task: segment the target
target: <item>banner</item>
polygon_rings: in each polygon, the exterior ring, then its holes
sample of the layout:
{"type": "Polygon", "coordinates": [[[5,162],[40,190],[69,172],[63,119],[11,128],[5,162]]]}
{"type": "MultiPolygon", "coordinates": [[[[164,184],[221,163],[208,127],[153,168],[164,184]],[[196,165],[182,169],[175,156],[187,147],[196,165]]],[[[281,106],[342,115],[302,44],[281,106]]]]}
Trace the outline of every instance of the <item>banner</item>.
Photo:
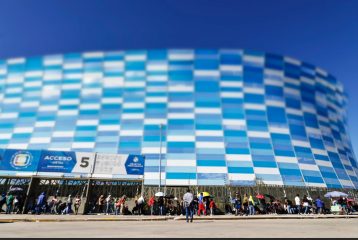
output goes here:
{"type": "Polygon", "coordinates": [[[0,171],[15,171],[19,173],[15,175],[28,175],[37,171],[37,168],[41,152],[40,150],[24,150],[10,149],[6,149],[5,151],[4,149],[2,156],[0,160],[0,171]]]}
{"type": "Polygon", "coordinates": [[[144,156],[140,155],[127,155],[107,154],[103,154],[97,153],[95,167],[93,177],[122,177],[130,175],[144,175],[144,156]]]}
{"type": "Polygon", "coordinates": [[[67,174],[65,173],[80,174],[90,174],[93,167],[95,155],[94,153],[77,152],[55,151],[49,151],[43,150],[40,159],[38,166],[38,172],[62,173],[67,174]]]}

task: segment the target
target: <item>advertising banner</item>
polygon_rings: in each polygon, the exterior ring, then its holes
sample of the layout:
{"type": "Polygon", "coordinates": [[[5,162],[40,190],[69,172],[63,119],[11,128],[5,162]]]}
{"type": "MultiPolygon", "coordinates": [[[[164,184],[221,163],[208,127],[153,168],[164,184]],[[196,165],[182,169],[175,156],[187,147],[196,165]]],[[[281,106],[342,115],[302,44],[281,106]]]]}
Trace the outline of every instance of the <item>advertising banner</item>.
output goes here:
{"type": "Polygon", "coordinates": [[[130,175],[144,175],[144,156],[140,155],[127,155],[107,154],[103,154],[97,153],[96,160],[93,177],[114,177],[118,178],[124,177],[130,175]]]}
{"type": "Polygon", "coordinates": [[[40,158],[41,152],[40,150],[25,150],[11,149],[8,149],[4,150],[0,159],[0,171],[2,172],[17,171],[16,175],[25,175],[27,176],[37,172],[38,163],[40,158]]]}
{"type": "Polygon", "coordinates": [[[63,151],[49,151],[43,150],[40,159],[38,166],[38,173],[47,172],[53,173],[74,174],[90,174],[93,167],[95,155],[94,153],[71,152],[63,151]]]}

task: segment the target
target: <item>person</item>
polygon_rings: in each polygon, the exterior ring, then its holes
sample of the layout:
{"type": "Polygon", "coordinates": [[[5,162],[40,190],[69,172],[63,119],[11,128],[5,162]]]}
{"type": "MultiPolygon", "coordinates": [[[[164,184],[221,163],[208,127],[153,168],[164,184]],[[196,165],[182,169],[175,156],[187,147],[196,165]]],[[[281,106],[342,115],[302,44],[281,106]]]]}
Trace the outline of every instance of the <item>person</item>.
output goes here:
{"type": "Polygon", "coordinates": [[[57,197],[57,195],[54,195],[51,201],[52,202],[51,211],[50,209],[51,214],[57,214],[59,213],[58,210],[59,201],[57,197]]]}
{"type": "Polygon", "coordinates": [[[239,213],[241,208],[241,198],[238,193],[237,195],[236,193],[235,202],[235,215],[236,217],[239,213]]]}
{"type": "Polygon", "coordinates": [[[252,195],[250,195],[248,203],[249,209],[249,214],[251,215],[255,215],[255,203],[253,199],[252,195]]]}
{"type": "Polygon", "coordinates": [[[320,198],[320,196],[318,196],[315,201],[316,207],[316,213],[318,214],[322,214],[323,212],[324,203],[323,202],[320,198]]]}
{"type": "Polygon", "coordinates": [[[105,200],[103,195],[100,195],[100,196],[97,201],[98,213],[98,214],[103,213],[104,201],[105,200]]]}
{"type": "Polygon", "coordinates": [[[115,215],[119,215],[120,213],[121,202],[121,198],[118,198],[115,204],[115,215]]]}
{"type": "Polygon", "coordinates": [[[106,204],[106,215],[110,215],[108,214],[112,213],[112,198],[110,193],[105,200],[106,204]]]}
{"type": "Polygon", "coordinates": [[[216,206],[214,200],[212,199],[210,199],[209,208],[210,206],[210,216],[213,216],[214,214],[214,210],[216,206]]]}
{"type": "Polygon", "coordinates": [[[125,195],[124,194],[120,200],[120,215],[124,215],[125,213],[125,204],[127,196],[125,195]]]}
{"type": "Polygon", "coordinates": [[[304,209],[304,214],[308,214],[309,212],[309,208],[310,210],[309,205],[309,201],[306,195],[305,194],[302,200],[302,202],[304,209]]]}
{"type": "Polygon", "coordinates": [[[11,193],[9,193],[6,200],[6,214],[11,214],[12,210],[14,197],[13,196],[11,193]]]}
{"type": "Polygon", "coordinates": [[[45,204],[46,200],[45,192],[42,192],[39,196],[37,200],[37,203],[35,209],[36,214],[39,215],[41,213],[42,209],[45,204]]]}
{"type": "Polygon", "coordinates": [[[20,203],[19,198],[18,196],[15,196],[13,202],[13,211],[15,214],[19,213],[19,207],[20,203]]]}
{"type": "Polygon", "coordinates": [[[160,196],[158,200],[159,214],[159,215],[163,215],[163,212],[164,200],[163,196],[160,196]]]}
{"type": "Polygon", "coordinates": [[[78,213],[79,208],[81,204],[81,199],[79,195],[76,195],[74,206],[75,210],[75,215],[79,214],[78,213]]]}
{"type": "Polygon", "coordinates": [[[66,207],[63,211],[62,214],[70,214],[72,211],[72,199],[71,195],[69,195],[67,200],[66,203],[66,207]]]}
{"type": "Polygon", "coordinates": [[[347,212],[347,199],[348,198],[344,197],[343,196],[341,204],[342,208],[344,214],[347,214],[348,210],[347,212]]]}
{"type": "Polygon", "coordinates": [[[150,212],[152,216],[154,213],[154,211],[155,197],[153,196],[149,199],[148,204],[149,208],[150,206],[150,212]]]}
{"type": "Polygon", "coordinates": [[[291,199],[290,201],[287,197],[284,199],[284,205],[285,203],[286,210],[288,214],[292,214],[293,212],[292,203],[291,199]]]}
{"type": "Polygon", "coordinates": [[[190,191],[190,189],[187,189],[187,192],[184,194],[183,199],[183,206],[185,209],[186,217],[186,221],[188,224],[189,220],[189,216],[190,218],[190,222],[193,222],[193,213],[194,215],[193,206],[193,199],[194,199],[193,195],[190,191]]]}
{"type": "Polygon", "coordinates": [[[246,193],[245,192],[243,202],[243,207],[244,213],[247,217],[248,213],[248,208],[249,200],[246,193]]]}
{"type": "Polygon", "coordinates": [[[203,192],[202,194],[201,192],[198,198],[198,205],[199,203],[197,215],[200,216],[200,215],[203,210],[203,214],[206,215],[206,210],[204,204],[203,192]]]}
{"type": "Polygon", "coordinates": [[[143,208],[145,203],[145,199],[143,195],[142,195],[138,198],[137,203],[138,201],[138,215],[143,215],[143,208]]]}
{"type": "Polygon", "coordinates": [[[6,205],[6,193],[2,193],[0,197],[0,213],[2,210],[2,208],[5,203],[6,205]]]}
{"type": "Polygon", "coordinates": [[[295,206],[297,211],[297,215],[298,213],[300,216],[301,212],[301,201],[298,193],[295,198],[295,206]]]}

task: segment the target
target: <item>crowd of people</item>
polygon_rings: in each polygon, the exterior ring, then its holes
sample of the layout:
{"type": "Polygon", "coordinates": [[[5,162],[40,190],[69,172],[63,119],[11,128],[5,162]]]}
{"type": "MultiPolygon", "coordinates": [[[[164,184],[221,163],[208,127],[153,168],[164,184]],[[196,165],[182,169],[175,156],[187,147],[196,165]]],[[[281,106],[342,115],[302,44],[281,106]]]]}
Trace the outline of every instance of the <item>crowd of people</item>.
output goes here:
{"type": "MultiPolygon", "coordinates": [[[[242,196],[238,193],[234,197],[230,197],[222,210],[218,208],[214,200],[213,196],[208,195],[204,196],[202,192],[194,196],[189,190],[182,198],[178,199],[172,195],[164,196],[152,196],[147,199],[144,195],[135,197],[134,204],[128,204],[126,195],[119,197],[113,197],[111,194],[98,196],[95,200],[89,203],[89,214],[124,215],[189,215],[198,215],[234,214],[237,216],[263,214],[323,214],[330,213],[330,209],[318,195],[315,199],[305,195],[302,198],[298,193],[292,200],[286,197],[280,200],[270,195],[254,194],[256,195],[246,194],[242,196]],[[131,210],[128,206],[131,205],[131,210]]],[[[78,214],[81,204],[81,197],[77,194],[74,198],[70,195],[65,198],[59,198],[55,195],[48,198],[43,191],[28,208],[29,213],[38,214],[78,214]]],[[[0,209],[6,206],[5,214],[17,213],[21,213],[21,197],[10,193],[7,194],[3,193],[0,198],[0,209]]],[[[339,205],[345,214],[349,214],[355,210],[357,210],[357,206],[344,197],[335,199],[331,199],[331,205],[339,205]]]]}

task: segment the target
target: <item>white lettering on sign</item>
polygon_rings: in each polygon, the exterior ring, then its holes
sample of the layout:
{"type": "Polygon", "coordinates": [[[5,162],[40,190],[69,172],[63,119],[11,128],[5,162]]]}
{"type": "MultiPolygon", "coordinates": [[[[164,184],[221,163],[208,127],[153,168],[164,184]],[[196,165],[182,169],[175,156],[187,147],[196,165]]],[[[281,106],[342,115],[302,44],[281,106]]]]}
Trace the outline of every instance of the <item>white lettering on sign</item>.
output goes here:
{"type": "Polygon", "coordinates": [[[71,161],[72,159],[72,157],[68,156],[52,156],[47,155],[44,159],[46,160],[57,161],[71,161]]]}

